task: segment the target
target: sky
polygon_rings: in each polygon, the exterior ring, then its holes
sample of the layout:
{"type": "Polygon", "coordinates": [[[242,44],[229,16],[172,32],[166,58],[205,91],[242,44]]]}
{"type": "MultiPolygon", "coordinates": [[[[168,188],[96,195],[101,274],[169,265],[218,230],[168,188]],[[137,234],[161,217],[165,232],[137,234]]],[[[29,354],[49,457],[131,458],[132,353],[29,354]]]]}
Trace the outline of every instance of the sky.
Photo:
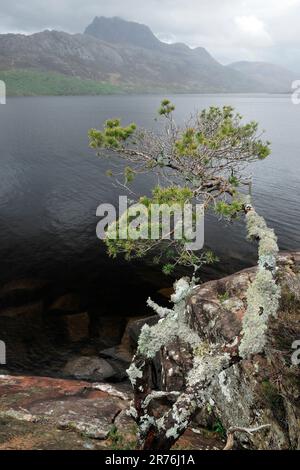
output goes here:
{"type": "Polygon", "coordinates": [[[147,24],[158,38],[166,42],[183,42],[192,47],[204,46],[217,60],[224,64],[242,60],[273,62],[300,73],[300,0],[134,0],[0,0],[0,33],[18,33],[29,34],[47,29],[61,30],[72,33],[82,32],[95,16],[118,16],[125,19],[147,24]]]}

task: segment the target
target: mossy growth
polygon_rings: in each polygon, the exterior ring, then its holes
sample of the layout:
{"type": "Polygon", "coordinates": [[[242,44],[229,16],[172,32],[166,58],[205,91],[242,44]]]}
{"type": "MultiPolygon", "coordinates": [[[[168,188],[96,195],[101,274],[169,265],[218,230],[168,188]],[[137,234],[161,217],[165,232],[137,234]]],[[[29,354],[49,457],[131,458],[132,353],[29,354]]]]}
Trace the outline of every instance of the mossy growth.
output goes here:
{"type": "Polygon", "coordinates": [[[264,379],[261,384],[262,392],[264,397],[268,402],[271,406],[275,406],[276,407],[278,405],[282,398],[278,392],[278,391],[274,384],[271,383],[269,379],[264,379]]]}
{"type": "Polygon", "coordinates": [[[116,425],[113,425],[110,432],[108,436],[109,443],[108,448],[111,450],[133,450],[137,448],[137,441],[136,437],[137,429],[133,425],[132,430],[128,430],[126,434],[126,438],[119,430],[116,425]]]}
{"type": "Polygon", "coordinates": [[[277,387],[267,378],[262,381],[261,386],[262,396],[269,406],[278,422],[285,427],[287,427],[286,413],[283,398],[280,394],[277,387]]]}
{"type": "Polygon", "coordinates": [[[228,300],[229,300],[230,296],[228,292],[225,292],[218,295],[219,302],[220,301],[222,303],[223,303],[228,300]]]}
{"type": "Polygon", "coordinates": [[[220,419],[219,419],[217,420],[216,420],[213,426],[213,431],[218,434],[221,438],[225,439],[226,437],[226,430],[222,423],[220,419]]]}

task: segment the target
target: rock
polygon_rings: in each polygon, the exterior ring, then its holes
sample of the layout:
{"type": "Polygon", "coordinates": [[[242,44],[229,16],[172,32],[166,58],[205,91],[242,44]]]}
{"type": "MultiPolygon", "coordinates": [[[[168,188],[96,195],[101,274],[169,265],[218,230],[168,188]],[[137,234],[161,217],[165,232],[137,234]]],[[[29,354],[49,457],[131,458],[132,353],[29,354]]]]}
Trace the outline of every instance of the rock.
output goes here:
{"type": "Polygon", "coordinates": [[[65,320],[67,327],[68,335],[71,342],[76,342],[89,337],[89,316],[86,312],[84,313],[76,314],[65,316],[65,320]]]}
{"type": "Polygon", "coordinates": [[[132,354],[125,348],[121,345],[114,347],[103,350],[99,353],[100,356],[106,358],[119,362],[124,366],[128,366],[130,363],[132,358],[132,354]]]}
{"type": "Polygon", "coordinates": [[[127,390],[124,390],[124,387],[119,386],[118,388],[107,383],[100,383],[98,384],[93,384],[92,387],[93,389],[100,390],[112,396],[114,396],[122,399],[123,400],[127,401],[131,399],[132,391],[127,388],[127,390]]]}
{"type": "MultiPolygon", "coordinates": [[[[254,449],[300,449],[300,381],[299,366],[292,364],[292,344],[300,338],[300,304],[298,295],[300,291],[300,257],[297,253],[280,254],[278,277],[282,290],[281,306],[277,318],[273,318],[269,325],[268,336],[268,345],[264,353],[245,359],[238,358],[238,343],[242,330],[242,322],[246,309],[246,294],[250,283],[254,278],[257,268],[249,269],[217,281],[208,282],[195,288],[187,303],[187,316],[189,324],[199,335],[204,345],[214,345],[230,352],[231,357],[238,359],[233,364],[212,379],[207,392],[209,399],[208,405],[214,418],[222,422],[222,426],[226,429],[237,426],[242,427],[254,427],[264,424],[270,424],[270,428],[250,435],[236,432],[235,441],[238,447],[254,449]]],[[[187,346],[177,340],[164,346],[162,353],[162,375],[163,389],[170,391],[183,391],[186,386],[185,380],[192,363],[192,355],[187,346]]],[[[209,417],[205,410],[199,410],[197,417],[198,424],[207,425],[209,417]]]]}
{"type": "Polygon", "coordinates": [[[66,376],[71,377],[82,380],[101,381],[111,379],[115,377],[117,372],[110,364],[109,362],[104,359],[97,357],[86,357],[81,356],[70,359],[64,368],[63,372],[66,376]]]}
{"type": "MultiPolygon", "coordinates": [[[[98,450],[113,449],[127,450],[136,448],[136,437],[137,429],[135,423],[127,412],[129,408],[132,394],[125,384],[119,385],[100,384],[71,380],[54,379],[44,377],[0,376],[0,450],[52,450],[93,449],[98,450]]],[[[220,449],[225,445],[216,434],[198,428],[194,430],[188,429],[174,449],[220,449]]]]}
{"type": "MultiPolygon", "coordinates": [[[[132,449],[137,449],[137,435],[138,431],[137,426],[134,420],[130,417],[128,413],[128,409],[122,411],[116,418],[114,423],[115,427],[115,434],[117,438],[115,443],[115,447],[120,447],[127,450],[132,449]]],[[[114,437],[112,434],[112,445],[114,437]]]]}
{"type": "Polygon", "coordinates": [[[170,300],[171,296],[174,292],[174,288],[173,287],[169,287],[167,288],[163,288],[158,291],[159,294],[163,297],[169,300],[170,300]]]}
{"type": "Polygon", "coordinates": [[[7,307],[11,306],[15,306],[33,302],[40,299],[44,296],[46,292],[49,288],[49,284],[46,280],[32,279],[26,279],[26,278],[9,282],[4,285],[0,288],[0,301],[1,305],[7,307]]]}
{"type": "Polygon", "coordinates": [[[41,415],[48,417],[56,422],[59,428],[64,429],[73,429],[93,439],[106,439],[112,428],[115,417],[123,407],[115,398],[107,396],[104,401],[103,398],[97,398],[93,397],[89,399],[76,398],[71,401],[67,399],[63,400],[46,402],[32,406],[31,411],[35,416],[41,415]]]}
{"type": "Polygon", "coordinates": [[[36,317],[41,315],[43,313],[44,307],[43,303],[44,302],[40,301],[38,302],[32,303],[16,307],[11,307],[1,310],[0,311],[0,316],[1,316],[9,318],[17,318],[21,317],[25,319],[25,318],[29,320],[29,322],[31,318],[32,320],[36,317]]]}
{"type": "Polygon", "coordinates": [[[130,364],[132,359],[133,354],[131,349],[128,345],[127,341],[123,341],[119,345],[104,349],[99,352],[99,356],[108,360],[111,365],[115,371],[115,375],[110,380],[117,381],[121,381],[128,378],[126,371],[130,364]]]}
{"type": "Polygon", "coordinates": [[[105,342],[110,346],[118,345],[121,341],[126,325],[126,319],[123,314],[123,316],[108,316],[110,317],[104,316],[104,317],[99,314],[97,321],[98,324],[92,329],[97,330],[97,337],[105,342]]]}
{"type": "Polygon", "coordinates": [[[162,375],[163,385],[164,387],[167,386],[169,390],[170,383],[172,383],[173,390],[179,391],[183,391],[185,387],[186,383],[186,376],[188,372],[192,367],[193,363],[193,358],[192,351],[187,345],[183,343],[179,340],[170,343],[164,347],[164,361],[163,366],[165,371],[167,372],[160,374],[156,364],[157,376],[162,375]],[[180,348],[180,354],[177,352],[180,348]]]}
{"type": "Polygon", "coordinates": [[[130,337],[132,347],[135,349],[137,345],[138,340],[142,327],[147,323],[150,327],[158,322],[159,318],[156,314],[152,316],[136,320],[131,322],[128,326],[127,332],[129,337],[130,337]]]}
{"type": "Polygon", "coordinates": [[[81,309],[81,304],[80,297],[76,294],[72,293],[68,293],[60,297],[53,302],[49,308],[49,313],[64,314],[66,314],[79,313],[81,309]]]}
{"type": "MultiPolygon", "coordinates": [[[[76,440],[81,439],[79,448],[93,445],[85,438],[106,439],[113,427],[116,417],[129,406],[127,396],[116,388],[83,382],[45,378],[0,376],[0,437],[2,436],[2,425],[6,430],[6,438],[9,442],[3,447],[4,440],[0,438],[0,448],[21,448],[32,448],[36,445],[40,448],[48,448],[49,438],[57,440],[57,432],[77,433],[76,440]],[[10,440],[9,425],[15,426],[14,421],[26,423],[28,436],[31,440],[31,447],[27,440],[22,443],[22,437],[25,428],[18,426],[22,435],[12,443],[10,440]],[[41,437],[37,445],[34,438],[36,428],[42,435],[51,431],[51,435],[46,437],[44,442],[41,437]]],[[[68,443],[66,448],[73,448],[74,442],[68,443]]],[[[65,434],[61,434],[61,440],[64,440],[65,434]]]]}
{"type": "Polygon", "coordinates": [[[132,335],[134,330],[137,332],[133,334],[139,335],[138,330],[140,331],[141,327],[146,321],[149,321],[149,317],[142,316],[144,317],[126,317],[127,324],[120,343],[119,345],[103,350],[99,353],[101,357],[109,358],[120,362],[128,366],[132,359],[136,346],[136,342],[133,343],[131,335],[132,335]]]}

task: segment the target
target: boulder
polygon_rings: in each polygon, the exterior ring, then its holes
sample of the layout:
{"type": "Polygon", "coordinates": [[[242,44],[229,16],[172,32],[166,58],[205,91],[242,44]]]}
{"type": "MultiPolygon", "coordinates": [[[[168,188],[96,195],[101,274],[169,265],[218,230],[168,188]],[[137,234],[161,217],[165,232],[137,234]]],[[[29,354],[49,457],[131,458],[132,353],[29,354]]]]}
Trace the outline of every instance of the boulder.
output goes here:
{"type": "Polygon", "coordinates": [[[143,316],[141,317],[126,317],[126,326],[122,336],[120,344],[117,345],[110,348],[105,349],[100,352],[100,356],[112,359],[124,363],[128,366],[131,361],[136,348],[138,336],[143,325],[147,323],[152,324],[157,320],[155,316],[155,321],[151,318],[143,316]]]}
{"type": "Polygon", "coordinates": [[[95,319],[95,312],[94,317],[93,334],[98,338],[104,343],[106,343],[108,347],[118,345],[121,341],[126,325],[126,319],[124,315],[116,316],[102,316],[101,313],[96,315],[96,322],[95,319]]]}
{"type": "MultiPolygon", "coordinates": [[[[255,355],[244,359],[238,357],[238,343],[242,330],[242,321],[246,311],[246,296],[247,290],[255,275],[257,268],[248,269],[217,281],[208,282],[195,288],[187,301],[187,319],[192,329],[198,333],[204,345],[212,345],[230,351],[231,357],[236,358],[232,365],[217,375],[213,376],[207,392],[209,399],[207,407],[199,410],[196,417],[198,423],[204,426],[211,422],[221,422],[224,429],[232,427],[254,428],[263,424],[270,424],[269,428],[262,430],[251,435],[240,431],[235,434],[235,446],[252,449],[300,449],[300,366],[293,361],[293,345],[300,337],[300,253],[286,253],[279,256],[278,280],[282,290],[281,303],[277,318],[272,318],[269,325],[267,346],[264,353],[255,355]]],[[[162,382],[166,391],[183,391],[186,387],[186,375],[192,367],[192,351],[178,339],[167,345],[162,349],[162,382]]]]}
{"type": "Polygon", "coordinates": [[[69,338],[71,342],[76,342],[85,339],[89,338],[89,316],[87,312],[82,313],[70,315],[64,317],[66,325],[69,338]]]}
{"type": "MultiPolygon", "coordinates": [[[[0,445],[0,449],[7,448],[15,448],[16,444],[23,448],[33,448],[38,445],[39,448],[48,448],[47,440],[57,438],[57,430],[64,430],[68,433],[76,430],[78,443],[79,436],[100,440],[107,439],[113,428],[115,419],[128,405],[129,398],[124,393],[113,387],[105,386],[84,382],[47,378],[2,376],[0,380],[0,445]],[[16,429],[15,421],[26,424],[29,440],[31,437],[31,447],[29,447],[26,438],[22,443],[22,437],[18,439],[18,443],[11,442],[9,429],[11,424],[16,429]],[[48,433],[44,440],[37,443],[35,429],[42,434],[48,433]],[[6,430],[6,439],[2,439],[2,427],[3,423],[6,430]]],[[[82,438],[81,447],[86,447],[87,441],[82,438]]],[[[67,444],[72,448],[75,442],[67,444]]],[[[21,428],[21,437],[25,434],[21,428]]],[[[61,440],[65,436],[61,435],[61,440]]]]}
{"type": "Polygon", "coordinates": [[[127,335],[129,336],[131,343],[131,348],[136,349],[137,344],[140,334],[142,327],[146,324],[150,325],[151,326],[155,325],[158,321],[159,319],[158,315],[151,315],[153,316],[145,317],[140,319],[134,320],[133,321],[129,323],[127,330],[127,335]]]}
{"type": "Polygon", "coordinates": [[[36,279],[26,278],[22,279],[11,281],[3,285],[0,289],[0,302],[2,306],[9,307],[16,306],[24,304],[29,303],[42,299],[45,295],[49,289],[49,282],[44,280],[36,279]]]}
{"type": "Polygon", "coordinates": [[[65,366],[62,373],[66,376],[71,377],[82,380],[98,381],[102,381],[114,378],[116,377],[117,373],[116,369],[107,361],[105,359],[97,357],[88,357],[80,356],[69,360],[65,366]]]}
{"type": "Polygon", "coordinates": [[[122,344],[120,345],[102,350],[99,354],[101,357],[111,359],[118,362],[124,366],[129,366],[130,363],[132,358],[132,353],[129,352],[122,344]]]}
{"type": "MultiPolygon", "coordinates": [[[[87,382],[75,380],[66,380],[43,377],[21,376],[0,376],[0,450],[80,450],[89,449],[102,450],[109,449],[114,450],[118,449],[122,450],[135,449],[137,442],[137,429],[134,421],[128,415],[128,411],[133,394],[126,384],[114,385],[87,382]]],[[[218,435],[204,430],[189,428],[179,442],[175,449],[219,449],[225,446],[218,435]]]]}
{"type": "Polygon", "coordinates": [[[37,302],[31,303],[20,306],[14,307],[10,307],[0,310],[0,316],[7,318],[13,318],[20,319],[18,318],[26,319],[34,321],[34,318],[39,317],[43,314],[44,306],[42,301],[37,302]]]}
{"type": "Polygon", "coordinates": [[[49,313],[62,314],[66,314],[79,313],[81,310],[81,302],[80,297],[76,294],[72,293],[68,293],[68,294],[63,295],[58,298],[50,305],[49,309],[49,313]]]}

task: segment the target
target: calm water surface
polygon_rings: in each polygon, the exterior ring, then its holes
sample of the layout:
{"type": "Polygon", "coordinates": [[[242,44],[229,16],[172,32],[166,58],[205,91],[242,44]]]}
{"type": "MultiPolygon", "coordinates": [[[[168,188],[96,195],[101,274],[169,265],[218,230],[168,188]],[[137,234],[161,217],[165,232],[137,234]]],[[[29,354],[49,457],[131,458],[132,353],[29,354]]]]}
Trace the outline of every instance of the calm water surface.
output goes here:
{"type": "MultiPolygon", "coordinates": [[[[6,106],[0,106],[0,275],[2,281],[30,275],[69,279],[76,278],[84,280],[101,278],[107,285],[115,282],[127,285],[138,281],[138,269],[121,261],[111,262],[107,258],[101,242],[97,240],[95,233],[97,219],[95,215],[97,206],[102,202],[116,202],[120,191],[112,186],[112,181],[104,174],[110,166],[106,161],[97,159],[88,147],[87,130],[92,127],[100,127],[106,118],[119,117],[146,127],[153,127],[153,119],[161,98],[157,96],[106,96],[102,97],[55,97],[9,98],[6,106]]],[[[254,169],[254,197],[256,206],[276,230],[282,250],[300,249],[300,222],[299,211],[300,189],[300,106],[294,106],[288,96],[274,95],[179,95],[170,97],[177,107],[177,120],[183,120],[192,111],[212,105],[232,105],[248,119],[256,119],[266,131],[266,138],[272,141],[272,156],[266,161],[256,165],[254,169]]],[[[229,226],[221,225],[215,218],[207,218],[206,223],[206,243],[220,256],[221,262],[217,267],[218,273],[230,272],[255,262],[255,247],[245,241],[245,231],[241,221],[229,226]]],[[[139,192],[147,192],[151,186],[149,179],[144,178],[135,185],[139,192]]],[[[148,267],[144,274],[160,283],[161,279],[158,272],[148,267]]]]}

